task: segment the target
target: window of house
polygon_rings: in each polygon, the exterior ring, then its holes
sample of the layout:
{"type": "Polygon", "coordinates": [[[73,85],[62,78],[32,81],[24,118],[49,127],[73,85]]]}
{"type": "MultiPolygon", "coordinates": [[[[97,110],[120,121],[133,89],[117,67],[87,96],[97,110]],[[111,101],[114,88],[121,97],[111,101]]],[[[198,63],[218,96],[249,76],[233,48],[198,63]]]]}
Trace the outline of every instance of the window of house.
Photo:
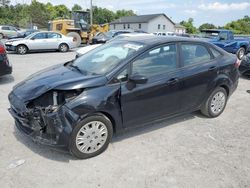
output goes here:
{"type": "Polygon", "coordinates": [[[206,47],[200,44],[193,44],[189,43],[191,44],[182,44],[181,47],[181,53],[182,59],[184,63],[184,67],[185,66],[192,64],[203,63],[210,61],[212,58],[206,47]]]}
{"type": "Polygon", "coordinates": [[[128,24],[128,29],[130,29],[130,24],[128,24]]]}
{"type": "Polygon", "coordinates": [[[115,31],[116,28],[116,24],[113,25],[115,31]]]}
{"type": "Polygon", "coordinates": [[[126,25],[124,24],[123,23],[123,28],[126,29],[126,25]]]}
{"type": "Polygon", "coordinates": [[[141,29],[141,24],[139,24],[139,29],[141,29]]]}
{"type": "Polygon", "coordinates": [[[134,75],[138,74],[139,75],[145,76],[149,78],[161,74],[163,74],[172,70],[175,70],[177,67],[177,56],[176,45],[174,44],[169,44],[154,49],[149,51],[145,53],[139,58],[133,62],[132,70],[132,74],[134,75]]]}
{"type": "Polygon", "coordinates": [[[163,30],[167,29],[166,28],[165,24],[164,26],[163,24],[163,30]]]}
{"type": "Polygon", "coordinates": [[[161,25],[159,23],[158,26],[158,31],[160,29],[161,25]]]}

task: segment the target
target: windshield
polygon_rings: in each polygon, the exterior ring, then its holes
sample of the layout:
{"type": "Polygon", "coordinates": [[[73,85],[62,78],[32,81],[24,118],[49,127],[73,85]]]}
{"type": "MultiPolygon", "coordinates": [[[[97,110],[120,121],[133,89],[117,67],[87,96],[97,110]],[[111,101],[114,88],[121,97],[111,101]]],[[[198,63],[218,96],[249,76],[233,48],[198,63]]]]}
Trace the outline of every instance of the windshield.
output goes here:
{"type": "Polygon", "coordinates": [[[201,37],[204,38],[218,38],[219,32],[215,31],[204,31],[202,32],[201,33],[201,37]]]}
{"type": "Polygon", "coordinates": [[[34,32],[36,33],[33,33],[25,37],[25,39],[30,39],[31,38],[39,32],[34,32]]]}
{"type": "Polygon", "coordinates": [[[90,74],[105,75],[121,63],[125,59],[132,56],[135,53],[141,48],[144,47],[143,44],[135,42],[122,41],[116,42],[108,43],[97,48],[93,50],[92,50],[78,58],[73,62],[73,66],[74,66],[78,67],[81,72],[88,74],[90,74]]]}
{"type": "Polygon", "coordinates": [[[111,38],[111,36],[112,38],[115,33],[115,31],[107,31],[109,32],[105,33],[105,35],[111,38]]]}

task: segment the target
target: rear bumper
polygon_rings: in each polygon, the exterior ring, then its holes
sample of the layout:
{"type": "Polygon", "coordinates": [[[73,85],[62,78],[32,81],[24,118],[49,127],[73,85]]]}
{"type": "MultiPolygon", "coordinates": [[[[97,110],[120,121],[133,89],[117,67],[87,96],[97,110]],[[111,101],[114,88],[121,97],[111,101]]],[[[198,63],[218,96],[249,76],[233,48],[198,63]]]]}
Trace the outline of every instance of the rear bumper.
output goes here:
{"type": "Polygon", "coordinates": [[[240,73],[243,75],[245,75],[250,76],[250,62],[248,63],[246,63],[242,62],[239,68],[240,73]]]}
{"type": "Polygon", "coordinates": [[[0,65],[0,76],[2,76],[7,75],[12,73],[12,67],[10,66],[8,66],[4,64],[5,65],[0,65]]]}

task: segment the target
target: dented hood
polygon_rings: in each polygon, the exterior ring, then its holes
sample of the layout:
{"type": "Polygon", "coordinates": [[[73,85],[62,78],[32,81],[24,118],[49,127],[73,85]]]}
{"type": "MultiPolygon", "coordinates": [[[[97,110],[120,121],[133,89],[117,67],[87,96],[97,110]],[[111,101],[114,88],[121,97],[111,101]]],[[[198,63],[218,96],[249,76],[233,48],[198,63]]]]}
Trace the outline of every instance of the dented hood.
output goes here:
{"type": "Polygon", "coordinates": [[[18,98],[24,102],[29,101],[38,97],[50,90],[54,89],[59,90],[70,90],[91,87],[95,87],[100,86],[105,84],[107,80],[105,76],[95,75],[85,75],[72,68],[66,66],[62,64],[61,65],[57,65],[43,70],[39,72],[32,75],[25,80],[13,87],[13,92],[18,98]]]}

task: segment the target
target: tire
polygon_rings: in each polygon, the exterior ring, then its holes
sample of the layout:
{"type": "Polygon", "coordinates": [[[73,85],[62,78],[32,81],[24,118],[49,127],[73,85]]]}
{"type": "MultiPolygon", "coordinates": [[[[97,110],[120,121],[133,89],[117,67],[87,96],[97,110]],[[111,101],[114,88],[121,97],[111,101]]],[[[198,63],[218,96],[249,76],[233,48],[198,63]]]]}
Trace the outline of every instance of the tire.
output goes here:
{"type": "Polygon", "coordinates": [[[246,52],[246,49],[243,47],[241,47],[241,49],[240,47],[236,53],[237,56],[239,60],[242,60],[246,52]]]}
{"type": "Polygon", "coordinates": [[[201,113],[206,116],[210,118],[214,118],[220,116],[218,115],[222,114],[225,108],[227,103],[228,95],[225,89],[221,87],[219,87],[214,90],[203,104],[201,108],[201,113]],[[217,103],[216,101],[217,99],[217,103]]]}
{"type": "Polygon", "coordinates": [[[66,35],[74,38],[73,39],[75,47],[79,47],[81,44],[81,39],[80,35],[76,32],[71,32],[66,35]]]}
{"type": "Polygon", "coordinates": [[[4,36],[1,32],[0,34],[0,39],[3,39],[4,37],[4,36]]]}
{"type": "Polygon", "coordinates": [[[112,138],[113,134],[113,129],[111,121],[106,117],[102,115],[94,115],[84,119],[76,125],[72,132],[70,140],[69,149],[73,156],[74,156],[80,159],[85,159],[96,156],[100,154],[106,150],[112,138]],[[93,129],[93,128],[97,128],[98,129],[93,129]]]}
{"type": "Polygon", "coordinates": [[[24,45],[18,45],[16,50],[18,54],[23,55],[27,53],[28,52],[28,48],[24,45]]]}
{"type": "Polygon", "coordinates": [[[64,44],[60,44],[59,47],[59,51],[64,53],[69,51],[69,46],[67,44],[63,43],[64,44]]]}

